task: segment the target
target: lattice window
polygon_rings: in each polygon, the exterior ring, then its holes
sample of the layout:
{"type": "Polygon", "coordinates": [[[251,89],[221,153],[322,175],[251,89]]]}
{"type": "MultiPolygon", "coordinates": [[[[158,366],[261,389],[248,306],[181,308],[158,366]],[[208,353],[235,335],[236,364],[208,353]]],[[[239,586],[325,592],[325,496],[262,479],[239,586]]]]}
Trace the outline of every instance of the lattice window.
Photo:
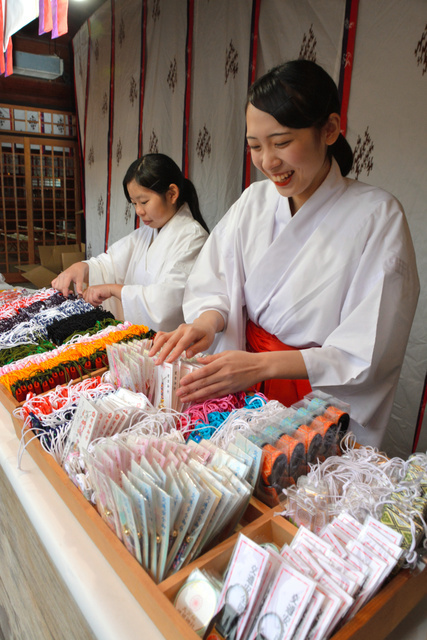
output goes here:
{"type": "Polygon", "coordinates": [[[0,106],[0,271],[10,283],[23,281],[26,277],[20,272],[23,266],[40,263],[38,247],[44,245],[81,244],[80,224],[81,203],[79,183],[79,165],[77,141],[68,136],[74,126],[73,114],[13,108],[0,106]],[[29,130],[33,125],[34,134],[29,136],[29,130]]]}
{"type": "Polygon", "coordinates": [[[37,110],[7,105],[0,105],[0,131],[11,133],[26,133],[59,137],[67,137],[76,138],[77,134],[76,127],[76,118],[74,114],[49,110],[37,110]]]}

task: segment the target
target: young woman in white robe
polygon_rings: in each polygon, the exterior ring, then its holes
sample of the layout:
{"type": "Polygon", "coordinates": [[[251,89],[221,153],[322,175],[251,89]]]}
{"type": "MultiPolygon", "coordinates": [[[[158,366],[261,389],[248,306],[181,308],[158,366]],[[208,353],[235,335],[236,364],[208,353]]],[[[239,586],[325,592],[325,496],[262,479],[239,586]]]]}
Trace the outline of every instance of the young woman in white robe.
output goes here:
{"type": "Polygon", "coordinates": [[[269,179],[251,185],[218,224],[204,247],[188,282],[184,300],[185,323],[172,333],[158,334],[151,354],[159,352],[158,362],[171,361],[186,350],[188,357],[203,351],[215,352],[200,360],[206,365],[183,379],[178,393],[183,401],[193,402],[249,388],[263,381],[268,381],[264,389],[269,398],[297,400],[311,388],[322,390],[350,404],[353,430],[360,444],[379,445],[386,429],[418,297],[419,285],[413,246],[402,206],[392,195],[380,189],[344,177],[352,165],[352,151],[340,133],[339,101],[337,89],[331,78],[317,64],[299,59],[272,70],[250,87],[247,109],[247,138],[254,164],[269,179]]]}
{"type": "Polygon", "coordinates": [[[183,320],[182,303],[185,284],[192,267],[208,235],[208,229],[200,213],[197,195],[193,184],[186,178],[173,160],[163,154],[148,154],[130,165],[123,181],[125,196],[134,206],[141,223],[140,227],[111,246],[106,253],[72,265],[53,280],[52,285],[64,294],[68,294],[71,283],[75,284],[76,293],[95,306],[102,304],[119,319],[124,319],[136,324],[143,324],[156,331],[160,329],[167,331],[174,329],[183,320]],[[88,287],[84,290],[83,283],[89,283],[88,287]]]}

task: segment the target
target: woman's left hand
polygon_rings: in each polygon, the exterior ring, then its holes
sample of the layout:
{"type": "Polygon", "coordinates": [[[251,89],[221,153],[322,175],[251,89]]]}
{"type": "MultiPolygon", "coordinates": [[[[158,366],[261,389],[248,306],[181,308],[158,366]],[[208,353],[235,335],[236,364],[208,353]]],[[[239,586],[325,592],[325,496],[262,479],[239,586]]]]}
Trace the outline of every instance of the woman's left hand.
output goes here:
{"type": "Polygon", "coordinates": [[[200,402],[207,399],[218,398],[240,391],[244,391],[264,379],[265,373],[262,367],[262,354],[242,351],[227,351],[220,353],[197,359],[204,366],[185,376],[181,381],[181,385],[176,394],[182,402],[200,402]]]}

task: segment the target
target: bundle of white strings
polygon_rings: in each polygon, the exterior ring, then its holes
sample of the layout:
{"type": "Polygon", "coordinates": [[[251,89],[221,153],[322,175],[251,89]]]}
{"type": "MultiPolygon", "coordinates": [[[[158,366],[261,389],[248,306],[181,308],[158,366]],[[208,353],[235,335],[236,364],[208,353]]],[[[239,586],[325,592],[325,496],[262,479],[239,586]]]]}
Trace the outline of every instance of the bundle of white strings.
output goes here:
{"type": "MultiPolygon", "coordinates": [[[[404,511],[412,530],[412,544],[405,554],[408,566],[414,566],[416,559],[415,549],[417,544],[415,520],[422,524],[424,531],[424,546],[427,547],[427,526],[422,513],[410,506],[413,499],[422,495],[422,490],[418,479],[410,480],[406,479],[409,467],[416,464],[424,469],[427,477],[427,455],[419,454],[409,457],[406,461],[398,457],[389,458],[377,449],[370,446],[355,448],[355,436],[349,432],[340,444],[344,455],[328,457],[324,462],[310,465],[310,470],[300,488],[297,482],[297,492],[301,491],[301,500],[314,508],[327,499],[329,513],[331,517],[342,512],[348,513],[362,523],[368,514],[380,520],[385,505],[393,503],[393,494],[407,495],[405,502],[399,501],[399,505],[404,511]],[[308,485],[311,491],[305,490],[308,485]]],[[[282,515],[292,515],[285,510],[282,515]]]]}

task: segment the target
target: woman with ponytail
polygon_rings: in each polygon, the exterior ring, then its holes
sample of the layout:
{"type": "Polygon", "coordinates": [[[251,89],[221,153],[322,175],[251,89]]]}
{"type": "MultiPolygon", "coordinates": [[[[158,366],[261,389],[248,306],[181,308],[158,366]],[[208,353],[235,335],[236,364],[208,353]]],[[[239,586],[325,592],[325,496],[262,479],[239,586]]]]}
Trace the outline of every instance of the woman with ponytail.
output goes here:
{"type": "Polygon", "coordinates": [[[199,360],[205,365],[182,379],[178,395],[183,402],[195,402],[254,387],[287,406],[301,399],[310,389],[323,391],[350,404],[353,430],[359,443],[379,446],[386,429],[418,297],[419,285],[413,246],[401,203],[384,190],[345,177],[352,167],[352,151],[340,131],[340,107],[337,87],[329,75],[313,61],[295,60],[276,67],[257,80],[249,90],[246,108],[247,138],[253,163],[267,179],[252,184],[217,225],[203,249],[187,284],[183,306],[186,323],[171,333],[158,333],[151,354],[161,351],[157,362],[172,361],[184,351],[190,356],[208,350],[213,354],[199,360]]]}
{"type": "Polygon", "coordinates": [[[112,311],[116,318],[127,320],[135,324],[143,324],[156,331],[160,329],[168,331],[174,328],[183,320],[182,301],[185,284],[195,260],[208,236],[208,229],[200,212],[197,194],[194,185],[186,178],[173,160],[164,154],[148,154],[130,164],[123,181],[124,192],[128,202],[133,204],[141,226],[124,238],[113,244],[106,253],[72,265],[53,280],[51,285],[67,296],[70,285],[74,283],[76,292],[95,307],[101,304],[112,311]],[[88,287],[84,290],[83,283],[89,283],[88,287]]]}

